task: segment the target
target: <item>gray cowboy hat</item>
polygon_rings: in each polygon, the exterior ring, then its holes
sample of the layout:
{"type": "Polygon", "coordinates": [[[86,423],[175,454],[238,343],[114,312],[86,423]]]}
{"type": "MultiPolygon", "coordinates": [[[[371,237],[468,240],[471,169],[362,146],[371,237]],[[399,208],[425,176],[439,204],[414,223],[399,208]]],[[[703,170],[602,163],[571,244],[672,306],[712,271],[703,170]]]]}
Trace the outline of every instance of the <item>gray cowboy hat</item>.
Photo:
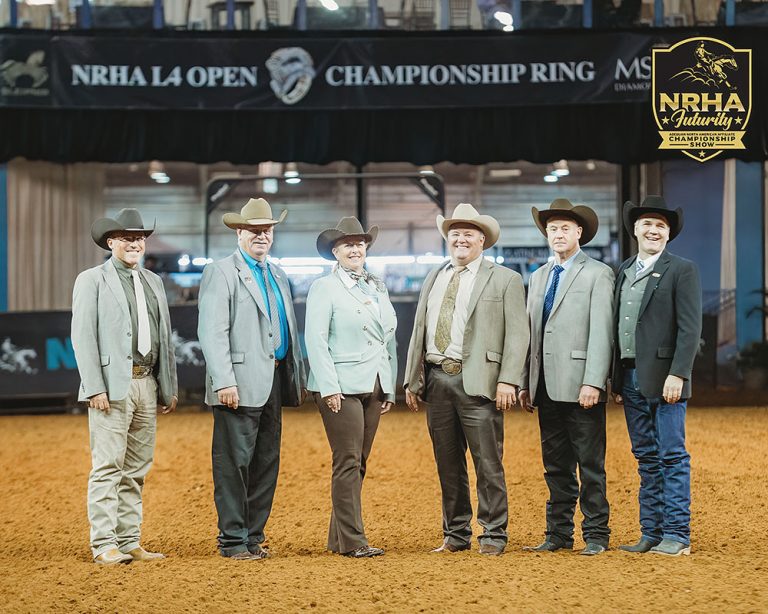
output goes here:
{"type": "Polygon", "coordinates": [[[590,242],[596,234],[599,227],[599,223],[597,215],[591,208],[584,205],[573,205],[568,199],[562,198],[558,198],[551,202],[549,209],[539,211],[535,206],[531,208],[532,215],[535,223],[544,236],[547,236],[546,227],[549,220],[564,218],[574,220],[578,225],[582,227],[582,234],[579,240],[579,245],[584,245],[590,242]]]}
{"type": "Polygon", "coordinates": [[[278,219],[273,219],[271,207],[265,199],[261,198],[251,198],[241,210],[239,214],[230,212],[225,214],[222,219],[223,223],[228,227],[234,229],[246,229],[253,226],[274,225],[281,223],[285,218],[287,214],[287,210],[283,210],[278,219]]]}
{"type": "Polygon", "coordinates": [[[625,202],[623,209],[623,219],[625,227],[631,237],[636,238],[634,232],[634,225],[638,218],[644,215],[650,214],[662,217],[666,220],[670,228],[669,240],[671,241],[679,234],[683,227],[683,210],[679,207],[674,210],[669,209],[663,197],[656,195],[649,195],[643,201],[641,205],[636,205],[630,201],[625,202]]]}
{"type": "Polygon", "coordinates": [[[106,217],[98,219],[92,224],[91,231],[91,236],[96,244],[106,250],[110,250],[107,241],[110,236],[121,232],[140,233],[147,237],[151,235],[155,230],[155,226],[149,229],[144,228],[143,222],[139,212],[133,208],[122,208],[113,219],[106,217]]]}
{"type": "Polygon", "coordinates": [[[352,216],[342,217],[335,228],[327,229],[321,232],[317,238],[316,244],[318,253],[325,258],[331,260],[335,259],[332,250],[337,241],[352,236],[360,236],[365,240],[369,248],[375,242],[379,230],[378,226],[373,226],[366,232],[358,219],[352,216]]]}
{"type": "Polygon", "coordinates": [[[454,210],[451,218],[446,218],[442,215],[438,215],[436,221],[438,230],[446,241],[451,226],[458,224],[470,224],[479,228],[485,236],[484,250],[493,246],[498,240],[500,233],[500,226],[497,220],[491,216],[487,215],[480,215],[478,211],[470,204],[466,203],[459,203],[454,210]]]}

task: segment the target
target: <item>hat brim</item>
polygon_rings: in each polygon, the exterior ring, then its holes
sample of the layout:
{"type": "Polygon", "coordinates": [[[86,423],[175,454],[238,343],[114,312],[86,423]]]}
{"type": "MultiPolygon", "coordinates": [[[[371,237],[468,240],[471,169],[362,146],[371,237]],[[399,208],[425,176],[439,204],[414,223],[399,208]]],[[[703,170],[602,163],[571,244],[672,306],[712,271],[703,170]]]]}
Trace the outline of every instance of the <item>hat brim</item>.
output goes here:
{"type": "Polygon", "coordinates": [[[222,220],[225,225],[232,229],[248,229],[255,226],[274,225],[281,223],[287,215],[287,210],[283,210],[277,220],[267,218],[251,219],[245,219],[238,213],[229,212],[223,215],[222,220]]]}
{"type": "Polygon", "coordinates": [[[437,228],[446,242],[448,232],[453,225],[460,224],[467,224],[475,226],[482,231],[485,236],[484,250],[489,248],[496,244],[500,235],[500,226],[497,220],[491,216],[487,215],[480,215],[471,219],[459,219],[455,218],[447,219],[442,215],[438,215],[436,220],[437,228]]]}
{"type": "Polygon", "coordinates": [[[674,210],[652,207],[645,207],[637,205],[630,201],[625,201],[623,208],[623,220],[625,228],[629,235],[636,240],[634,232],[634,225],[638,218],[644,215],[650,214],[657,215],[666,219],[670,229],[669,241],[671,241],[681,232],[684,223],[683,216],[683,210],[679,207],[674,210]]]}
{"type": "Polygon", "coordinates": [[[95,243],[104,250],[111,251],[110,247],[108,246],[107,241],[111,234],[118,232],[123,232],[140,233],[147,237],[151,235],[155,231],[156,221],[151,229],[137,228],[126,228],[111,218],[100,218],[93,223],[91,229],[91,236],[95,243]]]}
{"type": "Polygon", "coordinates": [[[558,218],[571,219],[582,227],[582,234],[579,240],[579,246],[588,244],[596,236],[599,226],[599,220],[596,213],[589,207],[582,205],[578,205],[570,209],[553,209],[539,210],[535,207],[531,208],[532,216],[537,227],[544,236],[547,237],[546,226],[549,220],[558,218]]]}
{"type": "Polygon", "coordinates": [[[355,233],[347,234],[335,228],[327,229],[321,232],[318,236],[316,242],[317,251],[323,257],[329,260],[335,260],[336,258],[332,251],[335,245],[338,241],[347,237],[360,236],[366,241],[368,249],[375,243],[379,230],[379,226],[372,226],[366,234],[355,233]]]}

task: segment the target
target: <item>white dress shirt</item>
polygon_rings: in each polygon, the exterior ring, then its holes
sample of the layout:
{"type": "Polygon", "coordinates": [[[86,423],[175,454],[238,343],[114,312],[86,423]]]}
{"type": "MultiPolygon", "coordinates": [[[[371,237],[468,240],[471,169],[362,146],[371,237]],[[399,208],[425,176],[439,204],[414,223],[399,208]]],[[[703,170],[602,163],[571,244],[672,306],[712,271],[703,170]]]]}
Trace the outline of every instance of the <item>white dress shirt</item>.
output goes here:
{"type": "Polygon", "coordinates": [[[483,256],[481,254],[477,259],[469,263],[466,269],[459,274],[459,282],[451,328],[451,340],[444,354],[437,349],[435,342],[435,334],[441,306],[450,280],[454,273],[454,267],[452,263],[446,264],[438,274],[428,296],[427,303],[426,356],[427,362],[438,363],[447,357],[457,360],[462,360],[462,355],[464,332],[468,316],[468,308],[471,295],[483,256]]]}

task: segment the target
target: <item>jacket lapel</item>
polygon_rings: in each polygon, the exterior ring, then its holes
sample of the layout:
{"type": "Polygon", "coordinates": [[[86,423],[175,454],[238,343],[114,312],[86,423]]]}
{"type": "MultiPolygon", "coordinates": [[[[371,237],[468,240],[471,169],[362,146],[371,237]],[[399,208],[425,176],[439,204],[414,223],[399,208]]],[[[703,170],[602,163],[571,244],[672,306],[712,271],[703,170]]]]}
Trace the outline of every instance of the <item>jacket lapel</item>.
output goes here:
{"type": "Polygon", "coordinates": [[[103,274],[107,284],[124,313],[126,317],[130,317],[127,299],[117,272],[111,258],[102,266],[103,270],[103,274]]]}
{"type": "Polygon", "coordinates": [[[493,270],[493,265],[485,260],[484,256],[481,256],[482,259],[468,304],[467,315],[467,321],[471,317],[475,308],[484,289],[491,277],[493,270]]]}
{"type": "Polygon", "coordinates": [[[379,293],[379,304],[377,308],[372,305],[372,299],[366,295],[357,283],[349,288],[339,274],[337,268],[336,273],[336,278],[343,289],[347,293],[356,300],[363,305],[372,322],[377,328],[379,333],[383,335],[383,325],[381,320],[382,314],[382,301],[383,293],[379,293]]]}
{"type": "Polygon", "coordinates": [[[541,330],[543,315],[543,304],[545,296],[546,284],[550,273],[554,265],[554,261],[550,261],[542,268],[537,271],[542,271],[537,275],[532,275],[530,283],[529,294],[530,312],[533,318],[532,328],[537,331],[541,330]]]}
{"type": "Polygon", "coordinates": [[[584,267],[586,260],[586,255],[582,251],[577,259],[571,264],[570,268],[567,272],[563,285],[559,287],[555,299],[552,309],[550,313],[550,319],[557,310],[568,290],[577,276],[584,267]]]}
{"type": "Polygon", "coordinates": [[[670,264],[670,259],[667,251],[665,250],[659,258],[653,268],[651,274],[658,274],[659,277],[648,279],[647,283],[638,315],[638,319],[641,317],[651,298],[654,291],[670,264]]]}
{"type": "Polygon", "coordinates": [[[264,301],[264,298],[257,281],[253,277],[253,272],[237,249],[234,255],[234,261],[235,265],[238,270],[238,275],[260,310],[267,319],[269,318],[269,313],[264,301]]]}

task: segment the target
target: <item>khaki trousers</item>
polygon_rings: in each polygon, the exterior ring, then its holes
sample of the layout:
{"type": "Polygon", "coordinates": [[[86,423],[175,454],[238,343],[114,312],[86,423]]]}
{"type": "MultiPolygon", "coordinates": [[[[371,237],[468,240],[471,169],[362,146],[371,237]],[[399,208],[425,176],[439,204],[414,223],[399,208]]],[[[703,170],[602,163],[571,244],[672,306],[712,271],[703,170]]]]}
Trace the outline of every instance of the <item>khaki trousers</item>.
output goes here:
{"type": "Polygon", "coordinates": [[[157,382],[152,376],[139,379],[132,379],[127,398],[119,401],[110,400],[110,408],[108,412],[89,408],[90,443],[92,458],[92,469],[89,476],[87,505],[90,528],[91,549],[94,557],[112,548],[127,552],[139,546],[142,515],[142,490],[145,477],[152,464],[155,445],[157,397],[157,382]]]}

